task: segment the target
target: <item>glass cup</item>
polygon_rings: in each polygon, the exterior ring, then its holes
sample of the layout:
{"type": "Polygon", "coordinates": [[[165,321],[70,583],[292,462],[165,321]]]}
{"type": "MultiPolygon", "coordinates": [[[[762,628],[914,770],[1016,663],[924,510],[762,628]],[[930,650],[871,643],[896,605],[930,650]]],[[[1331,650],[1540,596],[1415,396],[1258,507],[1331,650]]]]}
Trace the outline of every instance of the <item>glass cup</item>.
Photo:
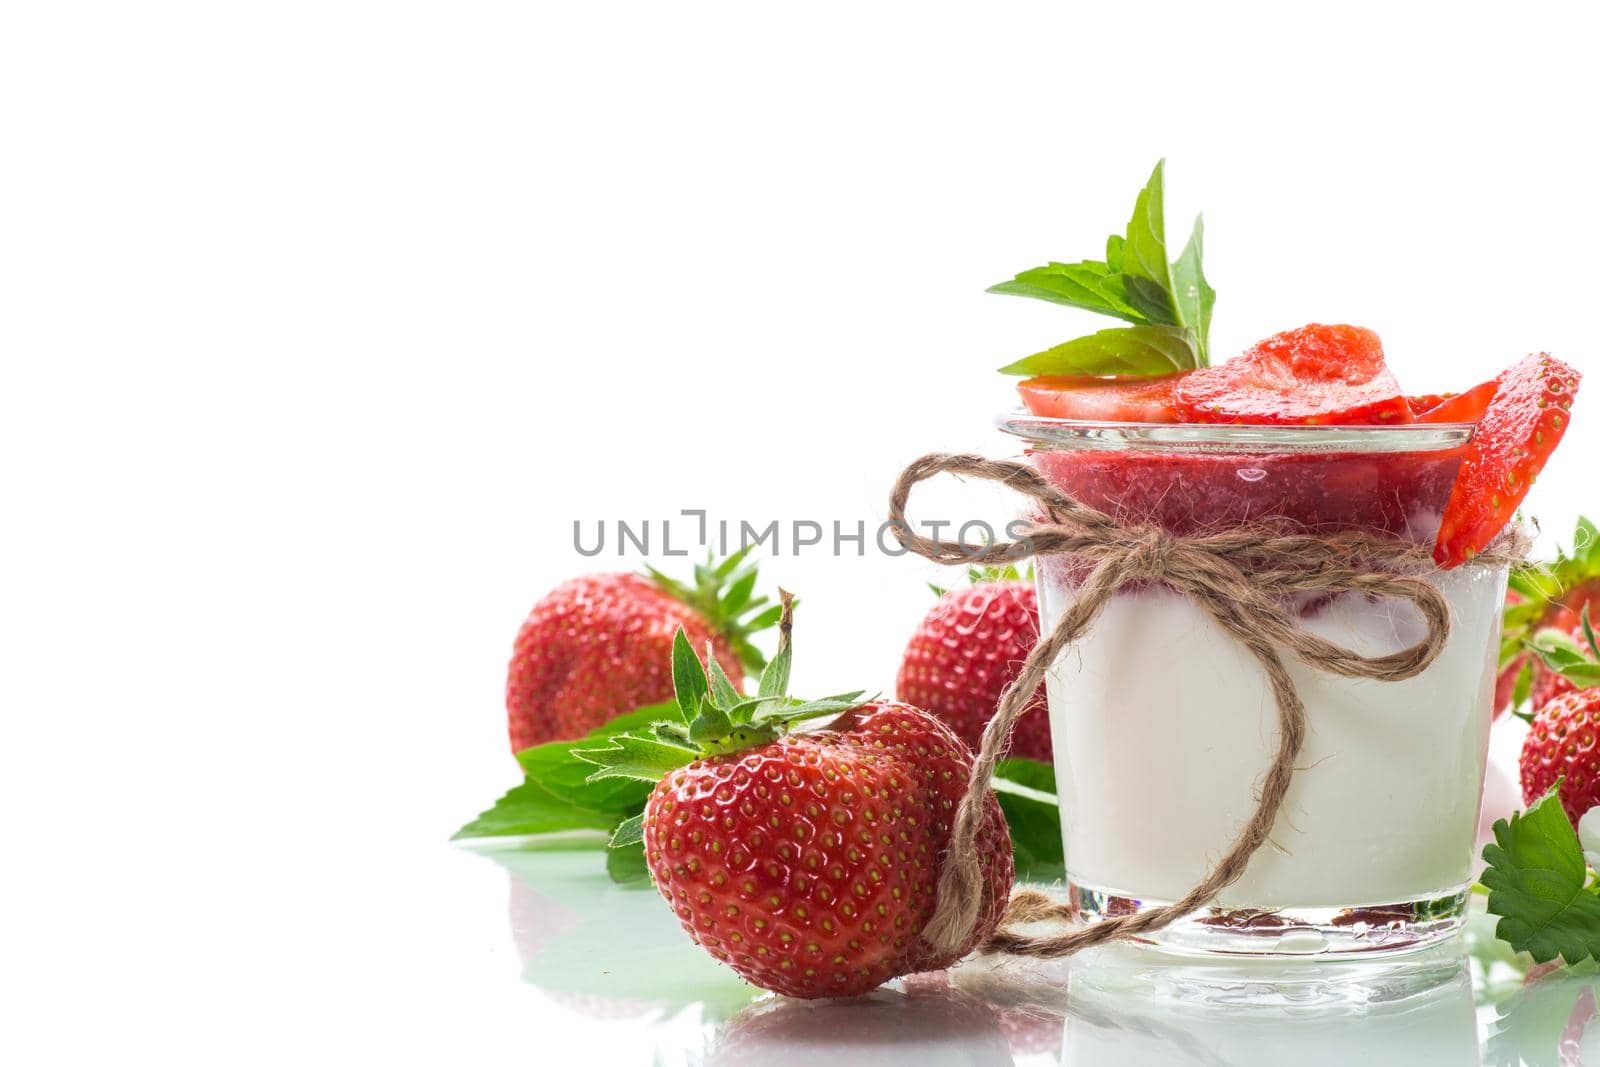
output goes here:
{"type": "MultiPolygon", "coordinates": [[[[1318,955],[1406,951],[1439,941],[1459,930],[1465,916],[1491,717],[1506,567],[1474,565],[1428,576],[1450,605],[1452,628],[1444,650],[1423,673],[1401,682],[1342,678],[1284,657],[1307,712],[1308,736],[1272,835],[1212,905],[1147,937],[1170,952],[1318,955]]],[[[1278,712],[1260,664],[1197,605],[1164,585],[1140,582],[1117,591],[1085,635],[1053,664],[1046,682],[1071,900],[1083,921],[1136,912],[1177,900],[1210,870],[1251,814],[1276,745],[1278,712]]],[[[1126,524],[1158,523],[1173,534],[1192,535],[1268,518],[1293,520],[1311,531],[1357,530],[1432,544],[1471,426],[1291,427],[1113,424],[1016,415],[1001,417],[999,427],[1028,441],[1031,462],[1055,487],[1126,524]]],[[[1426,625],[1411,604],[1352,593],[1299,597],[1290,604],[1305,629],[1366,656],[1394,653],[1423,639],[1426,625]]],[[[1048,632],[1071,602],[1087,568],[1059,555],[1038,561],[1041,625],[1048,632]]]]}

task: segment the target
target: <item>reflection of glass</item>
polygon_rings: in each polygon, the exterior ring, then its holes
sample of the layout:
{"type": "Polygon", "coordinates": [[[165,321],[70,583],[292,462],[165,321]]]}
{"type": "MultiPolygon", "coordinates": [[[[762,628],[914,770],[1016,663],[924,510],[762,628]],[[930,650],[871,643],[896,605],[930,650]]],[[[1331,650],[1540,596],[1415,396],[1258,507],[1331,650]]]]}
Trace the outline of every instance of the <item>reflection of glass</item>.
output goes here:
{"type": "MultiPolygon", "coordinates": [[[[1451,604],[1453,629],[1443,652],[1423,674],[1400,682],[1343,678],[1286,660],[1308,714],[1309,732],[1294,781],[1270,840],[1210,909],[1151,936],[1173,950],[1307,955],[1411,948],[1453,934],[1464,916],[1486,752],[1497,637],[1506,576],[1502,568],[1466,567],[1430,578],[1451,604]]],[[[1118,590],[1085,636],[1059,658],[1047,680],[1069,880],[1078,912],[1089,921],[1176,900],[1198,883],[1253,810],[1261,776],[1275,753],[1278,712],[1260,664],[1193,602],[1162,585],[1141,582],[1118,590]]],[[[1016,417],[1000,425],[1030,441],[1032,462],[1054,486],[1126,524],[1157,524],[1180,535],[1214,532],[1263,520],[1283,520],[1318,531],[1356,530],[1432,544],[1470,429],[1456,426],[1350,427],[1143,426],[1016,417]]],[[[1409,605],[1354,594],[1303,597],[1290,605],[1306,630],[1367,656],[1394,653],[1422,639],[1425,624],[1409,605]]],[[[1047,630],[1067,610],[1087,572],[1080,561],[1056,555],[1039,566],[1041,618],[1047,630]]]]}
{"type": "Polygon", "coordinates": [[[1121,948],[1071,971],[1068,982],[1069,1009],[1063,1045],[1063,1064],[1115,1064],[1121,1067],[1192,1065],[1199,1067],[1346,1067],[1352,1063],[1378,1067],[1479,1067],[1479,1056],[1472,986],[1464,952],[1454,944],[1418,952],[1397,966],[1326,961],[1256,961],[1210,971],[1205,963],[1185,969],[1169,959],[1153,972],[1147,953],[1121,948]]]}

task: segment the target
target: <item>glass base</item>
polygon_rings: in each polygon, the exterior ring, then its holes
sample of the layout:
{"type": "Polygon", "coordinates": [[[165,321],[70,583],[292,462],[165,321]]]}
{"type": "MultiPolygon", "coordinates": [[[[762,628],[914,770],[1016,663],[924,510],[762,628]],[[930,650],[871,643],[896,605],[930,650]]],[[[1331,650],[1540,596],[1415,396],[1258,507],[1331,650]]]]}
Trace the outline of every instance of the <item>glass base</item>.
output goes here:
{"type": "MultiPolygon", "coordinates": [[[[1450,939],[1462,929],[1468,910],[1467,886],[1432,897],[1403,903],[1345,908],[1203,909],[1136,940],[1172,954],[1208,957],[1231,956],[1286,958],[1370,957],[1421,950],[1450,939]]],[[[1071,881],[1067,884],[1074,915],[1080,922],[1093,923],[1117,916],[1141,913],[1165,905],[1165,901],[1136,899],[1071,881]]]]}

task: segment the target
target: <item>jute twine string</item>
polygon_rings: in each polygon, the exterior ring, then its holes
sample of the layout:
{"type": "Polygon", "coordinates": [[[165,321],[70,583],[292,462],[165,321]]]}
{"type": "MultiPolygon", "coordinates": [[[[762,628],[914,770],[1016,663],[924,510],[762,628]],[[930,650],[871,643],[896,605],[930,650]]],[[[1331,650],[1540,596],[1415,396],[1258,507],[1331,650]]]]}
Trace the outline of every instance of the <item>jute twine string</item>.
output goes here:
{"type": "MultiPolygon", "coordinates": [[[[1440,592],[1422,576],[1435,568],[1427,546],[1356,532],[1313,535],[1271,525],[1251,525],[1190,537],[1172,535],[1157,525],[1122,526],[1106,514],[1077,502],[1022,463],[992,460],[975,455],[935,453],[912,462],[900,475],[890,496],[889,523],[903,546],[927,559],[946,564],[1005,564],[1031,557],[1070,556],[1090,567],[1070,606],[1049,633],[1043,634],[984,731],[966,795],[957,810],[938,888],[938,904],[921,936],[940,951],[959,951],[977,922],[983,883],[975,841],[997,762],[1006,750],[1013,726],[1052,665],[1066,648],[1082,636],[1117,589],[1131,582],[1157,581],[1190,598],[1254,656],[1271,684],[1279,719],[1277,750],[1260,786],[1256,809],[1216,865],[1177,902],[1044,936],[1028,936],[1011,925],[1067,918],[1069,908],[1034,890],[1014,893],[1001,924],[986,946],[990,950],[1040,957],[1063,957],[1090,946],[1149,933],[1203,907],[1242,875],[1252,855],[1268,839],[1306,737],[1306,711],[1284,663],[1283,650],[1315,669],[1347,677],[1392,681],[1416,677],[1436,659],[1451,633],[1448,605],[1440,592]],[[1017,540],[976,547],[915,534],[904,515],[912,487],[942,473],[1002,483],[1039,503],[1044,521],[1012,525],[1017,540]],[[1365,657],[1304,630],[1284,602],[1297,593],[1353,593],[1410,601],[1426,623],[1426,637],[1410,647],[1384,656],[1365,657]]],[[[1472,561],[1476,565],[1504,564],[1526,552],[1526,536],[1518,531],[1472,561]]]]}

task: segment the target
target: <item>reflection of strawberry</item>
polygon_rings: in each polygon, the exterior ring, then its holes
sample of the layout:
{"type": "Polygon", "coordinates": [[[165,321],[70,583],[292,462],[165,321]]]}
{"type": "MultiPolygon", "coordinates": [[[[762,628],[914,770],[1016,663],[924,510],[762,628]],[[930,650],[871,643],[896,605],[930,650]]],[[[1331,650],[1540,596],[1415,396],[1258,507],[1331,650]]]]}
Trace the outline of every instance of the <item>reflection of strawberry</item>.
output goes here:
{"type": "Polygon", "coordinates": [[[508,674],[507,697],[509,731],[513,753],[549,741],[581,737],[617,715],[671,698],[670,650],[675,632],[681,627],[699,654],[710,640],[718,662],[736,684],[743,676],[743,665],[759,667],[762,659],[747,637],[776,619],[776,608],[764,611],[765,598],[751,596],[756,570],[742,552],[716,566],[697,567],[693,587],[659,575],[605,574],[580,577],[560,585],[535,606],[518,633],[508,674]]]}
{"type": "Polygon", "coordinates": [[[1380,341],[1374,332],[1355,326],[1312,324],[1268,337],[1244,353],[1217,366],[1193,372],[1179,382],[1176,391],[1178,413],[1184,421],[1259,424],[1396,424],[1412,420],[1411,409],[1386,365],[1380,341]]]}
{"type": "Polygon", "coordinates": [[[908,986],[904,992],[885,989],[867,996],[840,1001],[808,1002],[781,999],[762,1002],[745,1009],[719,1034],[707,1067],[768,1067],[775,1063],[804,1063],[811,1067],[855,1067],[888,1057],[929,1067],[947,1064],[965,1067],[1010,1067],[1013,1061],[994,1007],[951,988],[937,991],[908,986]]]}
{"type": "Polygon", "coordinates": [[[1440,525],[1434,556],[1444,568],[1460,564],[1484,548],[1507,523],[1570,424],[1570,406],[1580,381],[1578,372],[1546,354],[1530,355],[1500,375],[1497,387],[1465,449],[1464,458],[1440,525]]]}
{"type": "MultiPolygon", "coordinates": [[[[1033,582],[1016,579],[1014,569],[1008,578],[975,573],[976,584],[944,593],[915,631],[906,649],[896,685],[899,699],[926,710],[946,723],[970,748],[978,749],[984,727],[995,712],[1002,693],[1019,672],[1039,636],[1037,596],[1033,582]]],[[[1013,732],[1011,755],[1047,761],[1053,758],[1042,684],[1013,732]]]]}

